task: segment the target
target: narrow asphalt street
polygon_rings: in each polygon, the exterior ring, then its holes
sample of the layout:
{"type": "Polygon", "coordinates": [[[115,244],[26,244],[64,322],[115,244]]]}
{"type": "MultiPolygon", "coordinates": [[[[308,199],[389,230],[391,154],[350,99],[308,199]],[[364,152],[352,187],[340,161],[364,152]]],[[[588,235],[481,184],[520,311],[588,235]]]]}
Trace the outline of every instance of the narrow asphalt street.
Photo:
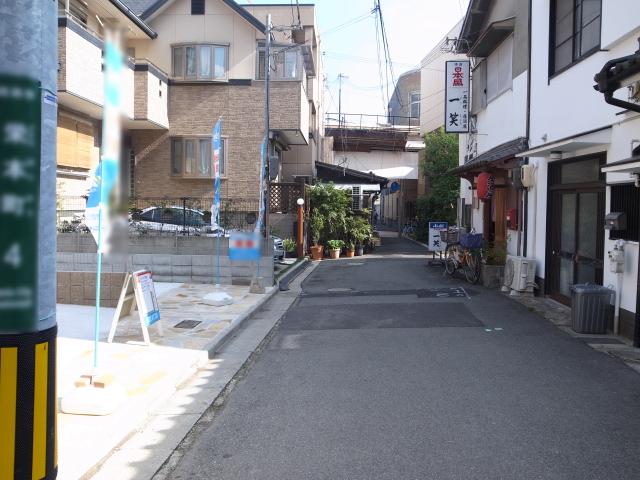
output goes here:
{"type": "Polygon", "coordinates": [[[428,266],[423,248],[407,240],[384,238],[384,245],[372,256],[321,262],[303,284],[303,293],[278,325],[273,336],[243,374],[222,405],[183,442],[184,454],[169,477],[175,480],[209,479],[258,480],[312,479],[640,479],[640,376],[620,361],[597,352],[500,293],[443,276],[441,268],[428,266]]]}

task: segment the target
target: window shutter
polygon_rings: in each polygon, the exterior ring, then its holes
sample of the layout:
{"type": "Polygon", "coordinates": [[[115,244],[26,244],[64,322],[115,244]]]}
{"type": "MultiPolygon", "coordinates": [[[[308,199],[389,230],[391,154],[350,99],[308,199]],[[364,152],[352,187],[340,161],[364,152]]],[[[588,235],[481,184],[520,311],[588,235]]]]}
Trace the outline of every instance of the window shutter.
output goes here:
{"type": "Polygon", "coordinates": [[[486,107],[486,59],[476,66],[473,72],[472,81],[472,97],[471,112],[475,114],[486,107]]]}

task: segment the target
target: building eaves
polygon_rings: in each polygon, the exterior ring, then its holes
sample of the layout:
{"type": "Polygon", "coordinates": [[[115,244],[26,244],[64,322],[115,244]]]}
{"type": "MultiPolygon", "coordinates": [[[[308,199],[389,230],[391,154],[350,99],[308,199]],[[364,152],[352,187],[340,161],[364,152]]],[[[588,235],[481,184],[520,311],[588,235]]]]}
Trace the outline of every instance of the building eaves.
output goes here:
{"type": "MultiPolygon", "coordinates": [[[[258,30],[264,33],[266,30],[266,26],[241,6],[233,0],[221,0],[228,6],[258,30]]],[[[149,4],[141,14],[141,18],[145,20],[152,16],[157,11],[166,4],[174,0],[155,0],[149,4]]]]}
{"type": "Polygon", "coordinates": [[[478,38],[482,32],[481,28],[488,13],[490,4],[492,0],[471,0],[468,6],[459,37],[456,52],[466,54],[469,50],[471,46],[475,44],[478,38]]]}
{"type": "Polygon", "coordinates": [[[136,11],[132,9],[129,0],[126,5],[123,1],[119,0],[110,0],[110,3],[114,5],[115,7],[135,24],[149,37],[153,39],[157,38],[157,33],[138,15],[136,11]]]}
{"type": "MultiPolygon", "coordinates": [[[[387,178],[376,175],[371,172],[363,172],[361,171],[327,163],[316,161],[315,164],[318,171],[318,178],[323,179],[322,171],[332,174],[336,174],[344,178],[343,183],[349,183],[374,184],[384,185],[388,182],[387,178]]],[[[335,180],[334,176],[324,178],[328,180],[335,180]]]]}
{"type": "Polygon", "coordinates": [[[490,166],[495,162],[512,158],[516,155],[528,149],[528,140],[524,137],[518,137],[516,139],[506,142],[495,147],[467,161],[466,163],[448,171],[447,174],[458,175],[475,170],[480,170],[490,166]]]}

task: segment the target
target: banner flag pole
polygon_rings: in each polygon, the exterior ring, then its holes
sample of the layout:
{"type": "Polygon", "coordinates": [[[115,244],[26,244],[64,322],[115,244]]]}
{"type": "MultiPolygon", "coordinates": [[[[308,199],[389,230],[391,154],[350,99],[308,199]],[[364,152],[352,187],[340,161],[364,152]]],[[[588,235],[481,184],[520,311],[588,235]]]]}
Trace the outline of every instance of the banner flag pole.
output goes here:
{"type": "Polygon", "coordinates": [[[97,244],[96,297],[94,325],[94,338],[93,369],[98,367],[98,349],[100,329],[100,315],[102,255],[107,249],[106,241],[109,237],[110,225],[108,216],[109,206],[109,197],[118,179],[119,162],[121,139],[120,119],[121,111],[121,96],[120,79],[123,67],[123,56],[119,46],[119,32],[112,32],[107,30],[105,39],[104,98],[101,156],[101,160],[96,168],[89,193],[85,213],[85,222],[95,239],[97,244]]]}

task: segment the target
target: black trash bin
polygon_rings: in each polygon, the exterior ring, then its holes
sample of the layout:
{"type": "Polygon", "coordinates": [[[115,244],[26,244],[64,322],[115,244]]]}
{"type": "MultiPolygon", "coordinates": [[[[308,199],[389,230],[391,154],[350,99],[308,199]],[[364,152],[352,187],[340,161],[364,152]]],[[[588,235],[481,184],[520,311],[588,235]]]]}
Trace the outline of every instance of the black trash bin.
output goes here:
{"type": "Polygon", "coordinates": [[[605,334],[610,321],[612,312],[611,309],[611,299],[615,292],[609,288],[594,284],[576,284],[571,287],[572,295],[572,306],[571,310],[572,324],[572,328],[576,333],[591,334],[605,334]]]}

